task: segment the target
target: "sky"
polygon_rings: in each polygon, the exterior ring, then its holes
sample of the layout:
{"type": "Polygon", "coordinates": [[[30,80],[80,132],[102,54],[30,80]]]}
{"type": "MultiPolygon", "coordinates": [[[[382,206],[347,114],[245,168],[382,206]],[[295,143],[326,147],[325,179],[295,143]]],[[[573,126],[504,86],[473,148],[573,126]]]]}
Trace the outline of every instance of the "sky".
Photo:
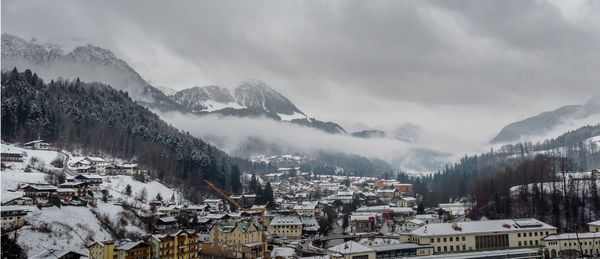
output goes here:
{"type": "Polygon", "coordinates": [[[600,94],[598,66],[600,62],[600,1],[531,1],[517,0],[495,1],[309,1],[180,1],[176,3],[161,1],[46,1],[40,0],[26,1],[2,0],[1,30],[28,39],[63,44],[67,47],[87,43],[109,49],[124,60],[153,85],[181,89],[194,86],[219,85],[232,88],[246,79],[260,79],[287,97],[309,116],[340,123],[351,131],[361,127],[388,128],[408,122],[464,140],[475,139],[482,142],[491,139],[505,124],[569,104],[581,104],[600,94]]]}

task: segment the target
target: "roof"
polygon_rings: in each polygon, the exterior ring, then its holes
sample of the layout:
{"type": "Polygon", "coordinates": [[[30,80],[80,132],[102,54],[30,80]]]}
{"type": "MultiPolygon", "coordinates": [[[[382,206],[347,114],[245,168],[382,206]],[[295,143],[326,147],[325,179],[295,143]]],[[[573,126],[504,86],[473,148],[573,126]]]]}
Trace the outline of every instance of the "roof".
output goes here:
{"type": "Polygon", "coordinates": [[[361,244],[354,241],[347,241],[347,242],[328,248],[327,250],[331,252],[338,253],[345,255],[352,254],[363,253],[374,252],[375,250],[371,248],[365,246],[361,244]]]}
{"type": "Polygon", "coordinates": [[[525,231],[534,230],[556,230],[557,228],[533,218],[529,218],[525,219],[507,219],[497,220],[479,221],[461,222],[457,223],[458,229],[453,228],[453,223],[442,223],[428,224],[417,229],[411,232],[413,235],[420,236],[446,235],[474,234],[475,233],[504,232],[525,231]]]}
{"type": "Polygon", "coordinates": [[[164,218],[159,218],[160,221],[166,223],[173,223],[177,221],[175,218],[171,217],[162,217],[164,218]]]}
{"type": "Polygon", "coordinates": [[[223,221],[215,224],[214,226],[218,227],[219,230],[223,232],[230,232],[232,231],[237,227],[235,226],[239,227],[242,232],[248,232],[254,224],[253,222],[249,221],[237,221],[239,222],[233,221],[223,221]]]}
{"type": "Polygon", "coordinates": [[[594,221],[587,224],[589,225],[598,226],[600,226],[600,220],[596,220],[598,221],[594,221]]]}
{"type": "Polygon", "coordinates": [[[415,216],[415,218],[420,219],[437,219],[438,217],[438,215],[432,214],[419,214],[415,216]]]}
{"type": "Polygon", "coordinates": [[[13,206],[2,206],[0,207],[0,211],[4,212],[5,211],[29,211],[27,206],[11,205],[13,206]]]}
{"type": "Polygon", "coordinates": [[[542,239],[546,241],[557,240],[564,240],[579,239],[600,238],[600,232],[585,232],[583,233],[570,233],[552,234],[542,239]]]}
{"type": "Polygon", "coordinates": [[[433,246],[431,245],[422,245],[414,243],[399,243],[395,244],[381,244],[368,246],[377,252],[389,251],[398,250],[410,249],[419,248],[429,248],[433,246]]]}
{"type": "Polygon", "coordinates": [[[25,143],[22,145],[29,145],[37,143],[41,143],[44,142],[44,141],[40,139],[41,140],[36,140],[25,143]]]}
{"type": "Polygon", "coordinates": [[[301,225],[302,223],[300,219],[296,216],[277,216],[270,222],[269,226],[273,226],[276,225],[280,226],[283,225],[301,225]]]}
{"type": "Polygon", "coordinates": [[[64,256],[69,254],[70,253],[76,254],[82,257],[86,257],[86,255],[76,252],[68,250],[59,250],[49,249],[39,254],[33,256],[28,258],[39,259],[54,259],[64,257],[64,256]]]}
{"type": "Polygon", "coordinates": [[[119,240],[115,246],[115,250],[129,250],[139,245],[140,244],[145,243],[142,241],[137,241],[121,240],[120,242],[119,240]]]}
{"type": "MultiPolygon", "coordinates": [[[[523,249],[496,250],[476,252],[456,253],[446,253],[435,255],[421,256],[411,257],[411,259],[431,259],[442,258],[446,259],[457,258],[477,258],[490,257],[494,257],[498,258],[504,255],[515,255],[514,259],[518,257],[516,255],[538,255],[538,250],[525,248],[523,249]]],[[[523,256],[518,258],[527,258],[523,256]]]]}

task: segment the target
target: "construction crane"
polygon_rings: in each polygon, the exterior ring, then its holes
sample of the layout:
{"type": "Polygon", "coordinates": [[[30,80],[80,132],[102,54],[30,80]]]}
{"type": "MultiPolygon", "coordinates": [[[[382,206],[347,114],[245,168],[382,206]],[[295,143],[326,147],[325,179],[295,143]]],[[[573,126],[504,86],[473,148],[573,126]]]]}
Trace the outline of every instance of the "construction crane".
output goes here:
{"type": "Polygon", "coordinates": [[[230,197],[208,180],[204,180],[209,186],[222,196],[228,201],[237,207],[241,210],[247,212],[261,212],[262,223],[261,230],[261,238],[263,253],[263,258],[266,258],[267,246],[267,244],[265,240],[265,230],[266,226],[265,215],[267,207],[269,203],[267,200],[267,202],[264,207],[263,207],[259,209],[249,209],[245,208],[238,203],[234,200],[230,198],[230,197]]]}

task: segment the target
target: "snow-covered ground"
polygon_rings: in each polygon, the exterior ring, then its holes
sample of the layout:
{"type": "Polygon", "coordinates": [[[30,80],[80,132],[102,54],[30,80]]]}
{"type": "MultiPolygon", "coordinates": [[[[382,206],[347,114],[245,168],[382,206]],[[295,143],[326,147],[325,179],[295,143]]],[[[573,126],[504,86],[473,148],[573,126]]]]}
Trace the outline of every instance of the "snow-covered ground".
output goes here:
{"type": "Polygon", "coordinates": [[[136,206],[144,206],[137,199],[144,188],[147,194],[145,199],[150,200],[155,199],[159,192],[164,201],[169,201],[174,194],[175,202],[180,203],[186,202],[178,191],[170,188],[159,182],[154,180],[146,183],[134,180],[131,176],[121,175],[116,175],[114,176],[103,176],[103,182],[100,187],[100,189],[106,189],[109,191],[109,195],[112,196],[114,201],[126,201],[130,204],[136,206]],[[131,196],[127,196],[125,190],[127,185],[130,185],[132,189],[131,196]]]}
{"type": "Polygon", "coordinates": [[[291,121],[295,119],[303,119],[307,118],[305,115],[297,112],[295,112],[291,115],[283,114],[280,113],[276,114],[280,117],[282,121],[291,121]]]}
{"type": "Polygon", "coordinates": [[[17,241],[21,246],[27,250],[28,255],[35,255],[50,249],[61,249],[77,251],[84,254],[89,254],[85,245],[91,243],[93,239],[98,241],[111,239],[111,235],[102,228],[98,220],[87,207],[62,206],[61,208],[55,207],[44,208],[41,210],[34,206],[29,206],[31,211],[24,219],[30,224],[18,230],[18,237],[17,241]]]}

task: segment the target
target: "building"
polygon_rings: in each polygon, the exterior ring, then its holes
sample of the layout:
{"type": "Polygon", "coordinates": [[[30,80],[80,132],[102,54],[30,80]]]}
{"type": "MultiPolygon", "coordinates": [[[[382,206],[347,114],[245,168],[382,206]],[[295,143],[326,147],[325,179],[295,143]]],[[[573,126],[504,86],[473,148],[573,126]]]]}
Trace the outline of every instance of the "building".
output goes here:
{"type": "Polygon", "coordinates": [[[254,258],[262,256],[262,232],[259,227],[250,221],[223,221],[215,223],[210,230],[209,242],[202,243],[202,255],[235,258],[254,258]]]}
{"type": "Polygon", "coordinates": [[[583,256],[596,258],[600,257],[600,232],[588,232],[586,233],[572,233],[552,234],[543,238],[541,244],[545,246],[545,250],[551,258],[570,256],[575,256],[579,257],[583,256]]]}
{"type": "Polygon", "coordinates": [[[87,256],[74,251],[66,250],[49,249],[39,254],[29,257],[31,259],[72,259],[87,258],[87,256]]]}
{"type": "Polygon", "coordinates": [[[19,205],[33,205],[33,199],[29,197],[22,197],[24,196],[20,197],[14,198],[3,203],[2,202],[2,206],[19,205]]]}
{"type": "Polygon", "coordinates": [[[36,204],[45,205],[49,203],[51,198],[57,196],[57,192],[58,188],[54,186],[42,185],[26,185],[22,188],[25,197],[29,197],[33,199],[33,203],[36,204]]]}
{"type": "Polygon", "coordinates": [[[381,244],[369,246],[370,248],[374,250],[377,258],[394,258],[418,256],[424,256],[433,254],[433,246],[429,245],[423,245],[412,243],[399,243],[395,244],[381,244]]]}
{"type": "Polygon", "coordinates": [[[199,256],[200,247],[199,234],[193,231],[183,230],[177,230],[169,234],[157,234],[146,237],[145,240],[151,245],[151,258],[161,258],[184,259],[198,258],[199,256]]]}
{"type": "Polygon", "coordinates": [[[156,229],[161,230],[173,229],[177,227],[177,219],[176,219],[172,217],[163,217],[156,219],[155,224],[156,229]]]}
{"type": "Polygon", "coordinates": [[[383,190],[378,190],[377,189],[376,194],[379,199],[386,200],[391,200],[396,197],[397,193],[398,192],[394,189],[381,189],[383,190]]]}
{"type": "Polygon", "coordinates": [[[28,142],[23,144],[23,146],[29,148],[39,150],[48,150],[49,146],[50,145],[42,140],[33,140],[35,141],[28,142]]]}
{"type": "Polygon", "coordinates": [[[431,255],[411,257],[413,259],[507,259],[511,258],[520,259],[539,259],[543,258],[538,249],[523,248],[521,249],[499,250],[492,250],[477,252],[446,253],[437,255],[431,255]]]}
{"type": "Polygon", "coordinates": [[[0,154],[1,156],[1,161],[4,162],[23,162],[24,153],[21,151],[16,150],[16,149],[6,145],[2,145],[0,154]]]}
{"type": "Polygon", "coordinates": [[[350,216],[350,220],[351,232],[354,233],[366,233],[374,231],[377,215],[376,213],[355,213],[351,215],[350,216]]]}
{"type": "Polygon", "coordinates": [[[413,207],[417,205],[417,199],[413,197],[401,197],[398,201],[398,207],[413,207]]]}
{"type": "Polygon", "coordinates": [[[315,213],[316,203],[305,203],[303,204],[298,204],[294,205],[294,211],[296,211],[300,216],[304,216],[308,217],[315,216],[315,213]]]}
{"type": "Polygon", "coordinates": [[[425,225],[426,225],[425,221],[418,219],[406,219],[406,221],[400,225],[400,229],[404,231],[411,231],[419,228],[425,225]]]}
{"type": "Polygon", "coordinates": [[[103,181],[101,176],[97,175],[87,175],[79,174],[73,178],[75,182],[76,181],[77,181],[85,183],[88,187],[89,188],[97,188],[103,181]]]}
{"type": "Polygon", "coordinates": [[[302,216],[301,218],[303,235],[313,236],[318,234],[319,230],[320,230],[320,226],[318,222],[314,216],[310,217],[302,216]]]}
{"type": "Polygon", "coordinates": [[[59,185],[59,188],[66,188],[75,190],[74,196],[79,197],[87,197],[89,188],[87,184],[83,182],[66,182],[59,185]]]}
{"type": "Polygon", "coordinates": [[[277,216],[268,224],[267,230],[271,235],[288,238],[289,239],[300,239],[302,234],[302,222],[299,217],[295,216],[277,216]]]}
{"type": "Polygon", "coordinates": [[[223,201],[220,199],[205,199],[204,202],[204,204],[208,206],[210,212],[211,211],[222,211],[224,207],[223,201]]]}
{"type": "Polygon", "coordinates": [[[415,219],[417,219],[421,220],[425,222],[425,224],[440,223],[442,222],[437,214],[417,214],[419,215],[415,215],[415,219]]]}
{"type": "Polygon", "coordinates": [[[599,220],[592,222],[588,223],[588,226],[589,232],[600,232],[600,220],[599,220]]]}
{"type": "Polygon", "coordinates": [[[363,245],[354,241],[347,241],[347,242],[331,247],[327,249],[327,253],[331,258],[340,259],[376,259],[376,254],[375,250],[369,247],[363,245]]]}
{"type": "Polygon", "coordinates": [[[21,206],[3,206],[0,208],[1,220],[1,227],[2,231],[10,230],[15,229],[22,227],[25,223],[24,217],[28,214],[29,210],[25,207],[21,206]]]}
{"type": "Polygon", "coordinates": [[[398,184],[394,184],[394,189],[402,193],[413,193],[413,186],[412,184],[396,183],[398,184]]]}
{"type": "Polygon", "coordinates": [[[428,224],[417,229],[411,232],[410,242],[421,244],[431,244],[434,248],[434,253],[443,253],[459,251],[469,251],[489,249],[498,249],[519,248],[541,246],[543,237],[556,233],[557,228],[535,219],[531,218],[526,219],[512,219],[481,221],[475,221],[455,223],[444,223],[428,224]]]}
{"type": "Polygon", "coordinates": [[[151,247],[149,243],[144,241],[119,240],[112,242],[114,241],[95,242],[88,246],[90,259],[151,259],[151,247]]]}

